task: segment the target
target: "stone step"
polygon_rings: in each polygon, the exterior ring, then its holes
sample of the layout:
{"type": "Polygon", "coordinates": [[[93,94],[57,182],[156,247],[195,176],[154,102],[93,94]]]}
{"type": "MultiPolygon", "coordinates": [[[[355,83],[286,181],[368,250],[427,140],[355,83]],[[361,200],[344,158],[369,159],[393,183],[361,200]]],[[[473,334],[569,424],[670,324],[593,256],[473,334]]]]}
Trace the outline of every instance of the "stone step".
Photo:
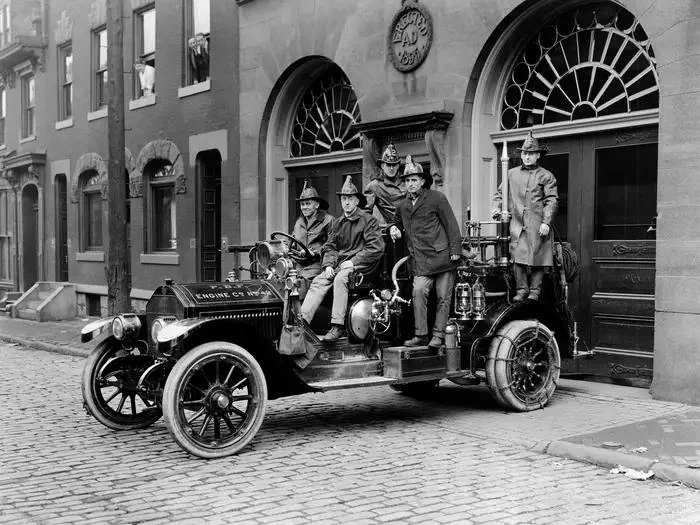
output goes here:
{"type": "Polygon", "coordinates": [[[28,309],[21,309],[19,310],[18,311],[18,317],[22,319],[34,320],[38,320],[38,315],[36,310],[28,309]]]}

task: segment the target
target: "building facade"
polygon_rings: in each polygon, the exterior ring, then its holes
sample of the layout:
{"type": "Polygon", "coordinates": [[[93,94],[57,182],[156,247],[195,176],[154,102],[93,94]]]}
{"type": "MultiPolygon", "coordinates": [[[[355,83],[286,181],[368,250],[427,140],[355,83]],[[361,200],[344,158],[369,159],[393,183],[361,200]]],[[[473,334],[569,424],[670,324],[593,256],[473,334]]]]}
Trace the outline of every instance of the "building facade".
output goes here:
{"type": "MultiPolygon", "coordinates": [[[[237,23],[235,3],[186,0],[175,2],[134,0],[122,2],[125,111],[125,159],[132,298],[137,307],[150,297],[154,285],[168,277],[177,281],[221,279],[221,268],[230,266],[224,244],[238,241],[238,175],[237,23]]],[[[107,135],[108,53],[106,1],[6,0],[1,3],[0,57],[3,136],[0,152],[3,168],[0,186],[0,288],[27,291],[35,281],[69,281],[77,285],[79,314],[99,315],[107,313],[106,258],[108,250],[107,179],[108,149],[107,135]]]]}
{"type": "Polygon", "coordinates": [[[596,349],[596,358],[566,365],[568,371],[636,384],[651,384],[656,397],[700,403],[700,358],[693,344],[698,336],[700,277],[697,223],[700,209],[693,201],[697,108],[698,11],[696,2],[554,0],[500,1],[402,0],[331,2],[254,0],[239,3],[240,37],[240,194],[242,241],[252,241],[275,230],[288,231],[301,181],[309,177],[330,202],[347,173],[361,186],[376,176],[376,157],[392,141],[401,155],[410,154],[432,172],[438,190],[444,191],[459,219],[488,219],[492,196],[500,180],[499,162],[504,146],[517,163],[516,147],[530,130],[550,148],[542,163],[557,176],[561,200],[556,227],[558,237],[573,244],[581,260],[581,273],[570,289],[581,347],[596,349]]]}
{"type": "MultiPolygon", "coordinates": [[[[288,232],[296,213],[294,197],[308,178],[331,203],[331,214],[340,212],[335,194],[348,174],[360,188],[377,176],[376,158],[388,143],[422,163],[448,198],[460,221],[489,218],[492,196],[500,180],[503,149],[517,163],[516,147],[530,131],[550,149],[541,162],[556,175],[561,198],[555,234],[573,245],[580,258],[581,272],[570,288],[580,346],[597,350],[594,359],[566,364],[566,371],[635,384],[651,384],[655,397],[700,403],[700,359],[693,344],[700,334],[699,207],[694,201],[698,108],[699,9],[693,0],[520,0],[456,2],[452,0],[334,0],[140,1],[123,2],[126,130],[131,275],[134,301],[143,301],[163,276],[181,280],[218,280],[234,261],[224,248],[229,244],[248,244],[278,230],[288,232]]],[[[77,283],[83,313],[97,313],[106,307],[105,257],[107,242],[105,63],[105,2],[98,1],[0,0],[0,69],[2,73],[3,171],[0,180],[0,286],[24,291],[35,280],[66,280],[77,283]]]]}

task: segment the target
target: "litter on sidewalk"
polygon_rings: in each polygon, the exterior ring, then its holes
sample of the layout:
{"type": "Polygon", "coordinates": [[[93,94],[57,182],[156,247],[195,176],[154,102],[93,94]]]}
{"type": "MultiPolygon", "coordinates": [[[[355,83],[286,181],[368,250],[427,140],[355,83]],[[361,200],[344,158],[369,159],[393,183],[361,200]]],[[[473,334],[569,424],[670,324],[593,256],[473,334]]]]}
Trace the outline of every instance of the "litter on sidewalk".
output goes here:
{"type": "Polygon", "coordinates": [[[654,472],[650,470],[646,472],[625,467],[619,464],[617,467],[610,470],[610,474],[623,474],[627,477],[635,480],[646,481],[654,476],[654,472]]]}

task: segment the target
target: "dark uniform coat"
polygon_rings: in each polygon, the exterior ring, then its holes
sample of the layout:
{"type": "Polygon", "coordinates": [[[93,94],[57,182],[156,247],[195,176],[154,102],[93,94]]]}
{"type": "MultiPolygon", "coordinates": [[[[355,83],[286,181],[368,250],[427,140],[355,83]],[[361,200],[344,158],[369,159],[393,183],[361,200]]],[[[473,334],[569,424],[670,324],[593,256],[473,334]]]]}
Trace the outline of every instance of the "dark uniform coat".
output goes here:
{"type": "Polygon", "coordinates": [[[384,252],[384,243],[381,230],[377,219],[361,209],[357,208],[349,218],[344,215],[333,219],[328,240],[323,247],[323,255],[322,268],[330,266],[335,269],[343,262],[351,259],[356,270],[366,270],[380,260],[384,252]]]}
{"type": "Polygon", "coordinates": [[[311,261],[300,261],[297,268],[302,272],[302,276],[308,278],[312,278],[321,272],[321,254],[322,248],[328,238],[333,218],[323,210],[319,209],[316,214],[309,223],[303,215],[299,216],[295,223],[292,234],[293,237],[306,245],[309,249],[317,254],[311,261]]]}
{"type": "Polygon", "coordinates": [[[402,201],[406,194],[406,189],[404,184],[399,180],[398,175],[393,181],[383,176],[372,181],[366,186],[364,193],[367,199],[367,204],[366,209],[370,214],[375,206],[376,206],[380,213],[385,224],[393,224],[396,206],[402,201]]]}
{"type": "Polygon", "coordinates": [[[412,259],[414,276],[428,276],[455,269],[457,264],[450,261],[450,255],[462,255],[461,237],[459,225],[446,197],[443,193],[429,189],[423,189],[414,205],[409,195],[397,207],[394,224],[405,233],[408,250],[412,259]]]}
{"type": "MultiPolygon", "coordinates": [[[[529,169],[521,166],[508,170],[509,194],[509,211],[512,215],[510,223],[510,231],[511,241],[510,246],[511,254],[515,263],[532,266],[553,266],[553,257],[551,235],[545,237],[539,236],[539,228],[542,223],[550,225],[558,206],[558,195],[556,179],[551,172],[539,166],[529,169]]],[[[493,199],[497,203],[502,202],[502,187],[493,199]]]]}

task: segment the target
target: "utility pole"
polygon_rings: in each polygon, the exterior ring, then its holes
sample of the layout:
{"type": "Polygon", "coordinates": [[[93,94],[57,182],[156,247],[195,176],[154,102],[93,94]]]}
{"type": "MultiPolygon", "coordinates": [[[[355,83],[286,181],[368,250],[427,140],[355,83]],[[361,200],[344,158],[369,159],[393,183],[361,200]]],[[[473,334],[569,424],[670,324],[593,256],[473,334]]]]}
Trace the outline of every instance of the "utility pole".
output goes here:
{"type": "Polygon", "coordinates": [[[107,13],[108,71],[108,160],[108,251],[106,269],[108,288],[108,306],[110,314],[131,311],[130,296],[131,286],[129,272],[129,258],[127,230],[127,200],[125,169],[124,85],[123,70],[123,39],[122,0],[106,0],[107,13]]]}

